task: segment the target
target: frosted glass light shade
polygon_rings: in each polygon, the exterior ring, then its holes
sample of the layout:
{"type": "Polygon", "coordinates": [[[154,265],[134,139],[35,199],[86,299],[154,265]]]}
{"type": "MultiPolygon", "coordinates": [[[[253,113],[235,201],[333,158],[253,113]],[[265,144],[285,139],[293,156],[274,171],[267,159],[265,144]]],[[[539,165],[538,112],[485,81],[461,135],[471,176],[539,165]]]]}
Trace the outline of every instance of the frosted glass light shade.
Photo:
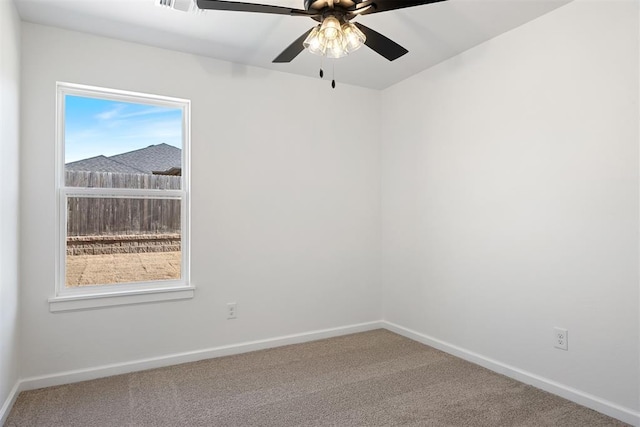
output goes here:
{"type": "Polygon", "coordinates": [[[346,50],[350,53],[359,49],[366,42],[366,37],[353,23],[348,22],[342,25],[342,32],[344,36],[346,50]]]}
{"type": "Polygon", "coordinates": [[[312,30],[303,43],[304,48],[308,50],[312,53],[323,56],[326,50],[326,45],[324,37],[320,32],[320,24],[312,30]]]}
{"type": "Polygon", "coordinates": [[[328,16],[323,19],[321,26],[320,32],[328,42],[329,41],[333,40],[341,36],[341,28],[339,20],[333,16],[328,16]]]}
{"type": "Polygon", "coordinates": [[[327,41],[327,48],[325,53],[327,57],[332,58],[340,58],[346,56],[348,53],[344,40],[344,36],[343,38],[341,33],[340,36],[332,40],[327,41]]]}

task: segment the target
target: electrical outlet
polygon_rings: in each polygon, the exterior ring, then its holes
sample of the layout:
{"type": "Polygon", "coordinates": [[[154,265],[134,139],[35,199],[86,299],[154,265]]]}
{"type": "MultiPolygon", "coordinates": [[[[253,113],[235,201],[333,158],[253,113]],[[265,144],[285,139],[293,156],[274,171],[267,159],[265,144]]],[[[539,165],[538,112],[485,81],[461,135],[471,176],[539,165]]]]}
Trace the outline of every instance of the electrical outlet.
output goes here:
{"type": "Polygon", "coordinates": [[[237,317],[237,303],[233,302],[234,303],[228,303],[227,306],[227,319],[236,319],[237,317]]]}
{"type": "Polygon", "coordinates": [[[554,330],[554,347],[560,349],[564,350],[568,350],[568,333],[567,329],[560,328],[556,327],[554,330]]]}

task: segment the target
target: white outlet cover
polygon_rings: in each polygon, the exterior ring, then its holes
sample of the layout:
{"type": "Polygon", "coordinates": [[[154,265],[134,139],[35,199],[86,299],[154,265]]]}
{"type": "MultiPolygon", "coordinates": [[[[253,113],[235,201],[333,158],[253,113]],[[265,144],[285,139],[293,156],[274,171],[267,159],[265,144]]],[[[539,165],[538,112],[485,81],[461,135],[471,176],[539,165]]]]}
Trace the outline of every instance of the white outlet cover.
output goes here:
{"type": "Polygon", "coordinates": [[[228,303],[227,306],[227,319],[236,319],[237,317],[237,303],[228,303]]]}
{"type": "Polygon", "coordinates": [[[554,347],[560,349],[567,351],[568,349],[568,333],[567,329],[556,327],[554,329],[554,347]]]}

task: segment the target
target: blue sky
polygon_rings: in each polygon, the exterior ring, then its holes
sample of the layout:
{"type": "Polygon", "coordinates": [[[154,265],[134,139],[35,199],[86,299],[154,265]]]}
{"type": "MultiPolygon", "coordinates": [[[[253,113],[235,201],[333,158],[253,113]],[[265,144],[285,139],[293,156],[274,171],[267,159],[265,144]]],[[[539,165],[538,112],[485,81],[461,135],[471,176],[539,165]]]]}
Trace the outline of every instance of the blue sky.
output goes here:
{"type": "Polygon", "coordinates": [[[65,163],[101,155],[110,156],[161,143],[166,143],[182,149],[182,109],[170,108],[141,104],[65,95],[65,163]]]}

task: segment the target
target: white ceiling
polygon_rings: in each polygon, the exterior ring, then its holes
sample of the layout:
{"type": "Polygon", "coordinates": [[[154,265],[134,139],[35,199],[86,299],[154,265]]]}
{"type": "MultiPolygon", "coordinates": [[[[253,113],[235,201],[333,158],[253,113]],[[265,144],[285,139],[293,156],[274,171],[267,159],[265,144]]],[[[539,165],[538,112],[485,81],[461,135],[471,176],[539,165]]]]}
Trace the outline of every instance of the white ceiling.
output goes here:
{"type": "MultiPolygon", "coordinates": [[[[317,23],[306,17],[299,17],[222,11],[186,12],[155,6],[154,0],[14,0],[22,20],[212,57],[228,61],[307,76],[317,76],[320,65],[320,58],[304,51],[290,64],[272,64],[272,60],[294,40],[317,23]]],[[[519,26],[570,2],[572,0],[451,0],[433,4],[363,16],[358,21],[383,34],[408,49],[409,53],[392,63],[365,47],[342,59],[325,61],[324,70],[330,75],[334,66],[336,81],[377,89],[383,89],[483,42],[519,26]]],[[[253,3],[263,3],[303,9],[303,0],[249,0],[253,3]]]]}

